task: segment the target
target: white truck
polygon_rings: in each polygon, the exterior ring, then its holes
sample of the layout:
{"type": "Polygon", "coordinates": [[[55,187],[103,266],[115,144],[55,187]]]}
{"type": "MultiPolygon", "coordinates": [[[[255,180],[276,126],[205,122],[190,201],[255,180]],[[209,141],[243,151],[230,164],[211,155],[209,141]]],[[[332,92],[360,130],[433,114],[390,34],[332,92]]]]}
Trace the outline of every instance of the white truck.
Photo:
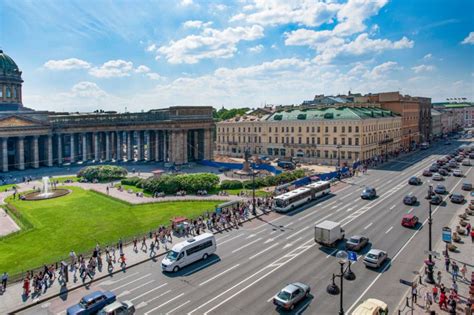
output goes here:
{"type": "Polygon", "coordinates": [[[315,242],[322,245],[331,247],[335,246],[337,242],[344,239],[345,235],[345,231],[341,227],[341,223],[327,220],[320,223],[315,226],[315,242]]]}

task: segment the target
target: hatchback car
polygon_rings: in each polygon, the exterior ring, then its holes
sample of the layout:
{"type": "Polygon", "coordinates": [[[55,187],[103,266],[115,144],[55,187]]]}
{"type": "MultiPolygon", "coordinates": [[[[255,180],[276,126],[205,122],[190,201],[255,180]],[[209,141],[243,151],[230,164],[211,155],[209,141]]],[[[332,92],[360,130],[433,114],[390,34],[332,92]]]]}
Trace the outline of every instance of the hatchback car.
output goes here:
{"type": "Polygon", "coordinates": [[[463,160],[463,156],[459,155],[458,156],[457,155],[455,159],[456,161],[457,162],[462,162],[463,160]]]}
{"type": "Polygon", "coordinates": [[[286,285],[280,292],[275,295],[273,299],[273,303],[278,307],[283,308],[287,310],[293,310],[296,304],[305,298],[309,296],[310,291],[310,287],[308,285],[298,282],[297,282],[286,285]]]}
{"type": "Polygon", "coordinates": [[[362,236],[358,235],[353,235],[355,236],[350,237],[345,246],[347,250],[358,251],[365,247],[368,244],[369,240],[367,237],[362,236]]]}
{"type": "Polygon", "coordinates": [[[367,187],[362,191],[361,196],[361,198],[364,199],[371,199],[376,197],[376,189],[372,187],[367,187]]]}
{"type": "Polygon", "coordinates": [[[98,315],[131,315],[135,313],[135,308],[131,301],[125,301],[121,302],[119,301],[115,301],[115,302],[105,307],[100,311],[99,311],[98,315]]]}
{"type": "Polygon", "coordinates": [[[445,186],[440,184],[436,186],[434,190],[436,192],[434,193],[441,194],[445,194],[447,191],[445,186]]]}
{"type": "Polygon", "coordinates": [[[366,265],[366,267],[376,268],[380,267],[387,258],[388,256],[386,252],[382,250],[376,249],[371,249],[365,256],[363,260],[364,264],[366,265]]]}
{"type": "Polygon", "coordinates": [[[441,175],[445,176],[449,176],[449,171],[445,169],[439,169],[438,173],[441,175]]]}
{"type": "Polygon", "coordinates": [[[432,171],[429,169],[427,169],[423,171],[422,175],[428,177],[432,176],[432,171]]]}
{"type": "Polygon", "coordinates": [[[95,291],[83,297],[78,304],[72,306],[67,309],[67,315],[84,315],[95,314],[107,305],[111,304],[117,300],[115,294],[109,291],[95,291]]]}
{"type": "Polygon", "coordinates": [[[442,177],[440,173],[436,173],[434,174],[433,175],[432,179],[436,181],[440,181],[444,180],[443,175],[442,177]]]}
{"type": "Polygon", "coordinates": [[[471,191],[472,189],[472,183],[468,182],[464,182],[462,185],[462,189],[461,187],[462,190],[471,191]]]}
{"type": "Polygon", "coordinates": [[[416,204],[417,200],[416,196],[415,196],[411,194],[410,194],[406,196],[405,196],[403,200],[403,203],[407,205],[412,205],[416,204]]]}
{"type": "Polygon", "coordinates": [[[432,196],[429,202],[431,203],[429,204],[437,205],[441,204],[443,200],[441,196],[437,195],[433,195],[435,196],[432,196]]]}
{"type": "Polygon", "coordinates": [[[414,176],[410,177],[410,178],[408,182],[411,185],[420,185],[422,182],[420,178],[415,176],[414,176]]]}
{"type": "Polygon", "coordinates": [[[462,165],[465,166],[471,166],[471,164],[469,160],[470,159],[465,159],[462,161],[462,165]]]}
{"type": "Polygon", "coordinates": [[[463,174],[461,170],[456,169],[456,170],[453,171],[453,175],[457,177],[463,177],[463,174]]]}
{"type": "Polygon", "coordinates": [[[405,214],[402,219],[401,224],[403,226],[412,228],[415,227],[419,220],[418,217],[412,214],[405,214]]]}
{"type": "Polygon", "coordinates": [[[464,196],[462,194],[458,194],[454,193],[456,194],[451,194],[450,197],[451,202],[460,204],[464,202],[464,196]]]}

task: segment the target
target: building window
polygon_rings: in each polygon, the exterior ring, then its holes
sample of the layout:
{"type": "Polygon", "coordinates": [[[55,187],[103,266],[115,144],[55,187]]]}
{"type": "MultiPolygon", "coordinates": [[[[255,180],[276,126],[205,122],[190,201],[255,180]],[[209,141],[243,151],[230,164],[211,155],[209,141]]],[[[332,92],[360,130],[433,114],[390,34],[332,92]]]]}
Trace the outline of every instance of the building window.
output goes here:
{"type": "Polygon", "coordinates": [[[337,131],[337,126],[334,126],[333,128],[333,132],[336,133],[337,131]]]}
{"type": "Polygon", "coordinates": [[[345,133],[345,126],[340,127],[342,128],[342,131],[340,132],[345,133]]]}
{"type": "MultiPolygon", "coordinates": [[[[309,133],[309,126],[306,127],[306,132],[309,133]]],[[[466,116],[467,118],[467,113],[466,116]]]]}
{"type": "Polygon", "coordinates": [[[289,141],[289,137],[286,137],[286,143],[289,144],[290,142],[289,141]]]}
{"type": "Polygon", "coordinates": [[[275,143],[278,143],[278,137],[276,135],[275,139],[275,143]]]}
{"type": "Polygon", "coordinates": [[[348,132],[351,133],[352,131],[352,126],[348,126],[348,132]]]}
{"type": "MultiPolygon", "coordinates": [[[[239,135],[238,138],[239,144],[241,142],[241,138],[239,135]]],[[[234,135],[233,137],[233,142],[235,142],[234,135]]],[[[245,137],[244,136],[244,138],[245,138],[245,137]]]]}
{"type": "Polygon", "coordinates": [[[352,145],[352,138],[348,138],[348,145],[352,145]]]}
{"type": "Polygon", "coordinates": [[[325,133],[328,133],[328,126],[325,126],[325,133]]]}
{"type": "Polygon", "coordinates": [[[269,143],[272,143],[272,138],[273,137],[269,136],[269,143]]]}
{"type": "Polygon", "coordinates": [[[306,144],[310,144],[310,142],[309,137],[306,137],[306,144]]]}
{"type": "Polygon", "coordinates": [[[337,145],[337,138],[333,138],[333,145],[337,145]]]}
{"type": "Polygon", "coordinates": [[[294,144],[294,137],[291,137],[291,143],[294,144]]]}
{"type": "Polygon", "coordinates": [[[320,152],[321,154],[320,150],[317,150],[317,152],[316,150],[317,158],[320,158],[321,155],[320,152]]]}
{"type": "Polygon", "coordinates": [[[7,98],[11,98],[11,89],[8,85],[6,88],[6,96],[7,98]]]}
{"type": "Polygon", "coordinates": [[[314,146],[315,142],[315,137],[310,138],[312,139],[311,142],[314,146]]]}
{"type": "Polygon", "coordinates": [[[345,145],[345,138],[343,138],[345,137],[341,138],[341,145],[345,145]]]}
{"type": "Polygon", "coordinates": [[[289,133],[289,127],[286,127],[286,132],[289,133]]]}
{"type": "Polygon", "coordinates": [[[358,133],[359,133],[359,127],[357,126],[355,126],[355,132],[358,133]]]}
{"type": "Polygon", "coordinates": [[[320,127],[318,125],[317,130],[317,132],[320,133],[320,127]]]}
{"type": "Polygon", "coordinates": [[[355,138],[355,145],[358,146],[359,144],[359,138],[355,138]]]}
{"type": "Polygon", "coordinates": [[[300,134],[302,131],[302,130],[301,126],[299,126],[298,131],[300,134]]]}
{"type": "Polygon", "coordinates": [[[269,132],[272,132],[272,127],[270,125],[269,130],[269,132]]]}
{"type": "Polygon", "coordinates": [[[17,86],[13,87],[13,98],[16,99],[17,99],[17,87],[15,87],[17,86]]]}
{"type": "Polygon", "coordinates": [[[259,135],[258,139],[258,143],[261,143],[261,137],[259,135]]]}
{"type": "Polygon", "coordinates": [[[321,142],[320,141],[320,137],[317,137],[317,143],[319,146],[321,142]]]}
{"type": "Polygon", "coordinates": [[[329,157],[328,151],[325,150],[324,153],[324,157],[327,158],[329,157]]]}
{"type": "Polygon", "coordinates": [[[302,138],[300,137],[298,137],[298,144],[301,144],[302,142],[302,138]]]}
{"type": "Polygon", "coordinates": [[[325,137],[325,145],[328,145],[329,143],[328,137],[325,137]]]}
{"type": "Polygon", "coordinates": [[[259,127],[259,132],[261,132],[261,127],[259,127]]]}
{"type": "Polygon", "coordinates": [[[313,134],[315,131],[315,127],[313,126],[311,129],[313,134]]]}
{"type": "Polygon", "coordinates": [[[294,133],[294,127],[291,127],[291,132],[294,133]]]}
{"type": "Polygon", "coordinates": [[[345,159],[345,151],[341,151],[340,153],[341,155],[341,159],[345,159]]]}
{"type": "Polygon", "coordinates": [[[284,141],[284,137],[281,137],[281,142],[282,144],[286,141],[284,141]]]}

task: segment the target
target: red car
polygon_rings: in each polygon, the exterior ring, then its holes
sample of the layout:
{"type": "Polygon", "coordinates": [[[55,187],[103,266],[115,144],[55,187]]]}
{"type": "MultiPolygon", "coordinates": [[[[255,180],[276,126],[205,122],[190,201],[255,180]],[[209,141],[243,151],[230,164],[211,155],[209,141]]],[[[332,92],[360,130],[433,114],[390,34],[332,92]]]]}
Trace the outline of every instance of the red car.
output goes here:
{"type": "Polygon", "coordinates": [[[405,227],[407,227],[412,228],[416,226],[419,220],[418,217],[412,214],[405,214],[402,219],[401,225],[405,227]]]}

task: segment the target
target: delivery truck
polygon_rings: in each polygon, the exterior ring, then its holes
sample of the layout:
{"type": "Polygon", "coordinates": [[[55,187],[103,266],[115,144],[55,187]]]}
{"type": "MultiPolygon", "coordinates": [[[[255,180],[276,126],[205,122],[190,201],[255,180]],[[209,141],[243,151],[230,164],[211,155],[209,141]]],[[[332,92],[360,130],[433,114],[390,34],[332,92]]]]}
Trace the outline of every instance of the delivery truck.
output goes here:
{"type": "Polygon", "coordinates": [[[341,223],[327,220],[320,223],[315,226],[315,242],[324,246],[332,247],[336,245],[338,241],[343,240],[345,236],[345,231],[341,227],[341,223]]]}

